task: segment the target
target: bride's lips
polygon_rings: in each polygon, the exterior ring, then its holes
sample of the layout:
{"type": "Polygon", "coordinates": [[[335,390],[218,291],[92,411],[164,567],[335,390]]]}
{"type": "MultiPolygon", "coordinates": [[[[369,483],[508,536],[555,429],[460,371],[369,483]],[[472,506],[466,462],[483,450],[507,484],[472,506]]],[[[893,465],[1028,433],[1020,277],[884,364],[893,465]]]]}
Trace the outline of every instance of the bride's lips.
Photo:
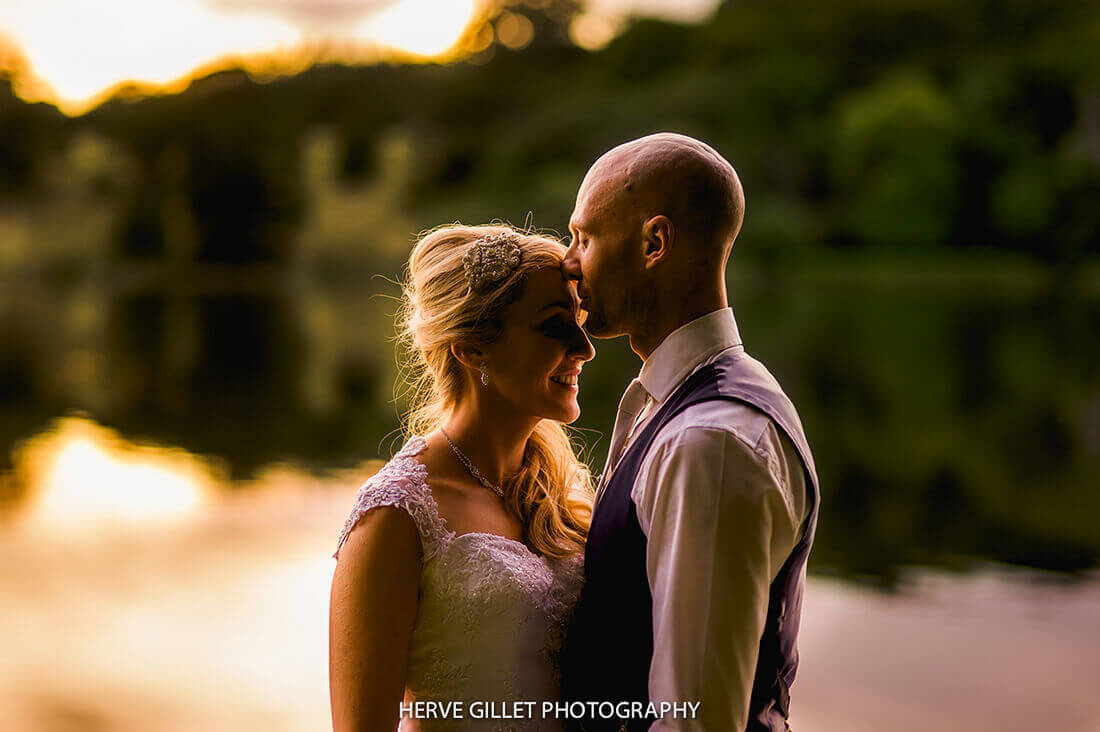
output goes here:
{"type": "Polygon", "coordinates": [[[577,377],[578,381],[581,370],[580,368],[556,374],[549,377],[549,381],[556,386],[571,392],[572,393],[576,393],[579,389],[578,383],[563,383],[556,380],[560,378],[577,377]]]}

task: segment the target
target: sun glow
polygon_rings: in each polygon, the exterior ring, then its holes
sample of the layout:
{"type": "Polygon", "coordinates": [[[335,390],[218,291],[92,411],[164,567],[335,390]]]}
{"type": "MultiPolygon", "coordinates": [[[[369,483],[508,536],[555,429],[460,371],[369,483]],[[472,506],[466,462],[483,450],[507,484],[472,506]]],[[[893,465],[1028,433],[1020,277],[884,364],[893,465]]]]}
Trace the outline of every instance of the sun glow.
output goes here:
{"type": "Polygon", "coordinates": [[[82,532],[99,528],[106,524],[121,525],[161,523],[194,515],[212,493],[214,480],[209,467],[194,457],[180,451],[133,445],[122,440],[117,434],[86,419],[73,417],[60,420],[55,429],[25,446],[17,456],[17,469],[34,489],[23,520],[34,526],[82,532]]]}
{"type": "Polygon", "coordinates": [[[443,54],[457,43],[477,10],[477,1],[470,0],[403,0],[364,20],[353,32],[358,38],[402,50],[417,55],[429,57],[443,54]]]}
{"type": "Polygon", "coordinates": [[[319,24],[279,16],[279,2],[212,3],[208,0],[43,0],[31,2],[0,2],[0,37],[8,36],[23,54],[39,84],[22,83],[20,93],[55,103],[70,114],[82,113],[122,84],[157,87],[178,86],[199,69],[206,71],[219,64],[248,66],[247,59],[253,57],[284,58],[292,70],[303,55],[324,47],[362,52],[372,49],[390,48],[421,57],[439,56],[455,45],[474,18],[483,0],[400,0],[388,3],[364,3],[362,13],[343,23],[319,24]]]}
{"type": "Polygon", "coordinates": [[[112,0],[109,4],[92,0],[39,0],[2,7],[4,25],[25,53],[34,73],[50,85],[61,100],[75,102],[91,98],[117,84],[129,81],[162,85],[184,76],[198,66],[228,54],[244,54],[270,51],[300,42],[301,32],[285,21],[258,13],[219,14],[190,0],[112,0]]]}

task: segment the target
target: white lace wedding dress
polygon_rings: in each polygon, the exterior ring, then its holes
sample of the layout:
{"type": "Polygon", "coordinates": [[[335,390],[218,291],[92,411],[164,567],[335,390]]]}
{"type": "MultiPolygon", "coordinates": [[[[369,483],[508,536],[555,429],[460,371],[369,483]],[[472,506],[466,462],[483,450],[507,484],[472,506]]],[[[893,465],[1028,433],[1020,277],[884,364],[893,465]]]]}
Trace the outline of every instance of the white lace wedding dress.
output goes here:
{"type": "Polygon", "coordinates": [[[430,490],[426,467],[415,458],[426,447],[423,438],[413,436],[388,463],[359,489],[353,509],[342,530],[335,558],[351,530],[368,510],[381,506],[396,506],[408,512],[416,524],[424,552],[417,615],[410,647],[407,688],[416,701],[463,702],[463,717],[446,719],[402,718],[400,732],[435,732],[441,730],[552,732],[563,728],[556,718],[542,716],[542,703],[559,700],[558,656],[567,619],[578,597],[582,581],[583,555],[557,560],[539,557],[518,541],[488,533],[455,534],[446,528],[430,490]],[[501,718],[501,710],[517,702],[533,702],[511,718],[501,718]],[[495,711],[485,703],[496,703],[495,711]]]}

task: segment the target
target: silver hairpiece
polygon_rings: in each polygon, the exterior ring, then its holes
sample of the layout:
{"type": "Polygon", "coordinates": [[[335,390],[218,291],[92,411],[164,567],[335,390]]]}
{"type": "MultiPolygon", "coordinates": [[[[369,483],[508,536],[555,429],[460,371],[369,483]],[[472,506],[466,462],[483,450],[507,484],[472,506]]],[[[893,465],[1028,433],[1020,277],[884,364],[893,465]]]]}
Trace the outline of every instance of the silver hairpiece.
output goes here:
{"type": "Polygon", "coordinates": [[[511,232],[487,235],[475,241],[463,256],[464,273],[472,292],[484,291],[487,286],[498,282],[513,272],[518,266],[521,260],[521,250],[518,245],[519,237],[511,232]]]}

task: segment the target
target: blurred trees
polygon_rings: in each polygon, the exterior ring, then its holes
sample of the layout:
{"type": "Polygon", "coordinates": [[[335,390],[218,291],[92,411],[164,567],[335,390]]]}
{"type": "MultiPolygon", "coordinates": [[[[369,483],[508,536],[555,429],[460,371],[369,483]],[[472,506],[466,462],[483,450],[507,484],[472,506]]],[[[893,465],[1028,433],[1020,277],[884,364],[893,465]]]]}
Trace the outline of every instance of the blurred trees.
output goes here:
{"type": "Polygon", "coordinates": [[[957,164],[958,119],[953,102],[930,77],[920,73],[901,72],[880,77],[869,85],[838,99],[834,114],[834,144],[830,153],[830,173],[843,207],[838,213],[837,234],[847,242],[867,242],[910,249],[934,248],[948,242],[963,172],[957,164]]]}
{"type": "Polygon", "coordinates": [[[197,81],[183,94],[145,99],[117,98],[71,123],[44,105],[24,105],[0,83],[0,196],[25,196],[34,190],[42,164],[68,136],[90,128],[140,161],[136,184],[119,204],[119,253],[138,256],[162,255],[167,231],[190,225],[198,259],[213,262],[287,261],[313,196],[303,189],[302,150],[317,128],[333,131],[339,144],[338,179],[359,186],[380,175],[384,141],[398,133],[411,144],[402,190],[390,198],[392,210],[416,229],[451,220],[523,219],[533,211],[535,224],[564,229],[577,183],[590,161],[616,142],[656,130],[676,129],[711,141],[737,165],[749,194],[743,249],[774,258],[837,247],[911,251],[980,248],[1024,253],[1066,267],[1100,251],[1100,105],[1093,51],[1100,41],[1100,4],[1061,0],[1046,3],[848,0],[825,7],[805,0],[726,0],[710,22],[696,27],[638,19],[604,49],[590,53],[566,43],[568,25],[581,6],[574,0],[505,0],[474,34],[490,29],[495,41],[466,62],[438,65],[352,67],[317,66],[295,77],[260,83],[241,71],[225,71],[197,81]],[[520,15],[534,32],[534,43],[510,44],[501,24],[520,15]]]}
{"type": "Polygon", "coordinates": [[[52,155],[58,152],[71,126],[59,111],[46,104],[26,104],[15,95],[11,78],[0,68],[0,202],[26,198],[40,191],[45,166],[52,155]]]}

